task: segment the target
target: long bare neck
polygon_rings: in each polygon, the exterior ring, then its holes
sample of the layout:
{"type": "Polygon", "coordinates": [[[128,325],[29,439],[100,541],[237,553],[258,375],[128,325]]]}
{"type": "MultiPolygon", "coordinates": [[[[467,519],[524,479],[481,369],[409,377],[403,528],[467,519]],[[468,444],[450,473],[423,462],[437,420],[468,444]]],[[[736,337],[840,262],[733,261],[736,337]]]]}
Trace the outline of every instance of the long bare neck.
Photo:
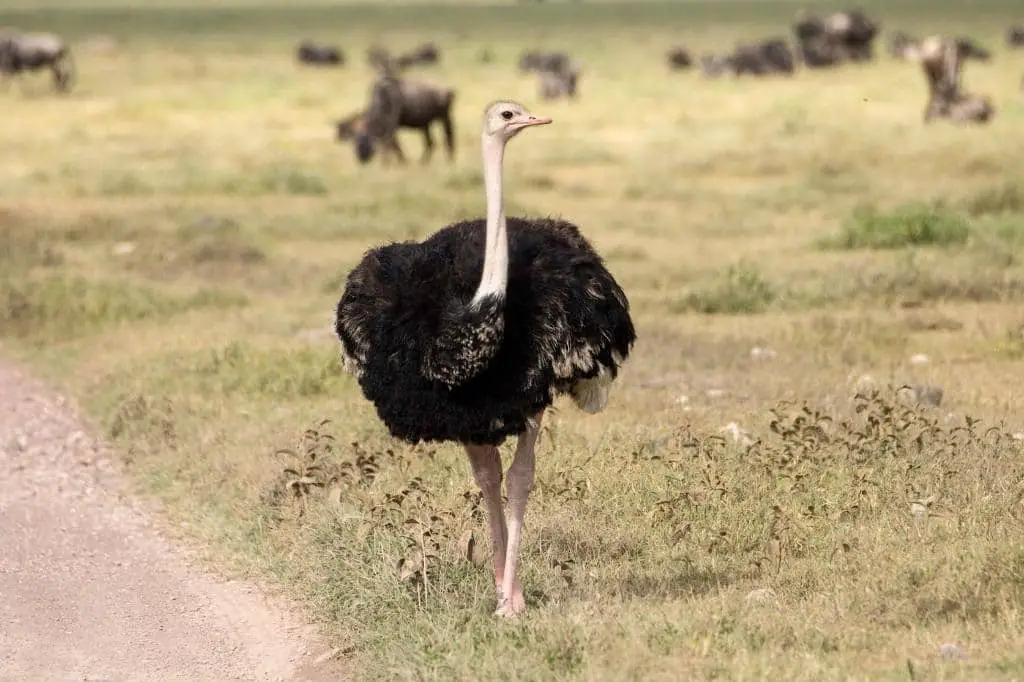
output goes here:
{"type": "Polygon", "coordinates": [[[502,184],[504,142],[485,133],[482,137],[482,146],[486,200],[486,240],[483,272],[480,283],[473,298],[474,304],[489,296],[504,297],[507,288],[508,270],[508,242],[505,217],[503,209],[502,184]]]}

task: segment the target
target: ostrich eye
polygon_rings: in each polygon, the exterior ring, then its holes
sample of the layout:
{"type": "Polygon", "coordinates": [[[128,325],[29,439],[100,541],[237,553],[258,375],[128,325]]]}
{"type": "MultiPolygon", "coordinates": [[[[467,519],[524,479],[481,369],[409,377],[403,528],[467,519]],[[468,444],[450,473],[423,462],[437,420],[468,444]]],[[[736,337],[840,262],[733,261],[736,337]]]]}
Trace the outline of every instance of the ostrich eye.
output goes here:
{"type": "Polygon", "coordinates": [[[506,120],[510,120],[513,116],[513,112],[506,110],[501,113],[502,118],[506,120]]]}

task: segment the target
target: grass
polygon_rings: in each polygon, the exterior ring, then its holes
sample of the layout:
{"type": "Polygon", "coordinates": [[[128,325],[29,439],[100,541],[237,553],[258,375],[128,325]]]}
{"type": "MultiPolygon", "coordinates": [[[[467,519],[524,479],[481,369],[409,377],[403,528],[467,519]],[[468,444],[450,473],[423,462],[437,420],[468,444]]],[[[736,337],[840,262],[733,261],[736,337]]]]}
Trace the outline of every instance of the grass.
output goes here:
{"type": "Polygon", "coordinates": [[[139,4],[110,0],[101,7],[65,0],[60,9],[0,2],[0,24],[59,31],[76,46],[79,86],[66,98],[47,95],[42,77],[2,94],[8,124],[0,132],[0,336],[6,349],[75,394],[99,430],[116,444],[141,491],[160,500],[170,519],[226,570],[272,579],[317,615],[360,679],[584,679],[1011,680],[1024,678],[1024,566],[1020,376],[1024,376],[1024,210],[1019,149],[1024,140],[1019,60],[1001,46],[1004,26],[1016,18],[1013,4],[867,3],[888,29],[966,32],[991,46],[995,60],[966,68],[968,87],[994,96],[999,114],[986,128],[920,124],[925,85],[916,68],[881,56],[873,65],[779,79],[704,81],[694,74],[666,74],[662,52],[674,42],[719,51],[737,40],[784,33],[797,4],[776,2],[527,5],[405,8],[251,3],[139,4]],[[565,215],[582,226],[629,294],[640,338],[606,413],[587,417],[561,404],[546,418],[522,565],[531,613],[515,624],[494,621],[485,527],[466,459],[455,446],[409,448],[390,439],[351,378],[341,373],[329,322],[345,275],[367,248],[386,240],[417,238],[482,209],[476,126],[486,101],[511,96],[556,119],[555,125],[516,138],[507,156],[509,202],[516,213],[565,215]],[[400,48],[428,38],[442,45],[442,64],[426,77],[456,86],[457,163],[418,167],[418,136],[402,132],[409,168],[358,167],[351,149],[333,142],[332,121],[362,106],[371,77],[361,53],[377,39],[400,48]],[[533,45],[568,48],[585,66],[580,102],[539,104],[533,80],[514,71],[519,50],[533,45]],[[342,43],[352,62],[343,70],[299,70],[292,61],[294,42],[305,35],[342,43]],[[906,404],[903,383],[942,386],[942,406],[906,404]],[[100,33],[118,41],[113,52],[89,49],[100,33]],[[939,653],[945,643],[960,646],[967,658],[949,661],[939,653]]]}

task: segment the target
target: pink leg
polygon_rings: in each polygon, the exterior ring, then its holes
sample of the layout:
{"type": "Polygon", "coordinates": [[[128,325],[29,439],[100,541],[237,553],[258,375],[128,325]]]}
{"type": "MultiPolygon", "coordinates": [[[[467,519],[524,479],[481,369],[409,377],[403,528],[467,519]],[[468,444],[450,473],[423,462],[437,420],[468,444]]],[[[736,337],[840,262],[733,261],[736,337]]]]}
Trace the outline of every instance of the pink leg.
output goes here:
{"type": "Polygon", "coordinates": [[[499,602],[504,598],[502,587],[505,569],[505,561],[507,538],[507,531],[502,506],[501,488],[502,474],[500,453],[498,447],[486,445],[465,445],[475,479],[482,492],[489,519],[492,544],[494,574],[499,602]]]}
{"type": "Polygon", "coordinates": [[[538,413],[519,438],[514,459],[507,473],[507,491],[508,495],[507,522],[508,537],[504,568],[503,584],[506,588],[506,597],[500,601],[495,615],[507,617],[515,616],[525,611],[525,601],[520,582],[517,577],[517,562],[523,524],[528,497],[533,487],[535,466],[534,449],[539,434],[543,413],[538,413]]]}

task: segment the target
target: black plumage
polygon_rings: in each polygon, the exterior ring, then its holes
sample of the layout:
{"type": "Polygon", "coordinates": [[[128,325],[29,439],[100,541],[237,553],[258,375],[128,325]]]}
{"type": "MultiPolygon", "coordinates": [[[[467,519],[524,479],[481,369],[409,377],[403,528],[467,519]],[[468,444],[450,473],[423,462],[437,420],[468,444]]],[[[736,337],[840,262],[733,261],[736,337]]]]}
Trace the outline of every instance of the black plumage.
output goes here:
{"type": "Polygon", "coordinates": [[[563,220],[508,218],[509,270],[506,297],[487,299],[478,311],[467,306],[482,276],[486,222],[480,219],[452,224],[422,242],[393,243],[370,251],[351,273],[337,308],[336,327],[347,363],[359,377],[360,386],[393,436],[408,441],[450,441],[496,445],[524,431],[527,419],[550,405],[557,394],[577,392],[577,402],[587,400],[585,379],[614,378],[635,339],[627,298],[600,258],[575,225],[563,220]]]}

